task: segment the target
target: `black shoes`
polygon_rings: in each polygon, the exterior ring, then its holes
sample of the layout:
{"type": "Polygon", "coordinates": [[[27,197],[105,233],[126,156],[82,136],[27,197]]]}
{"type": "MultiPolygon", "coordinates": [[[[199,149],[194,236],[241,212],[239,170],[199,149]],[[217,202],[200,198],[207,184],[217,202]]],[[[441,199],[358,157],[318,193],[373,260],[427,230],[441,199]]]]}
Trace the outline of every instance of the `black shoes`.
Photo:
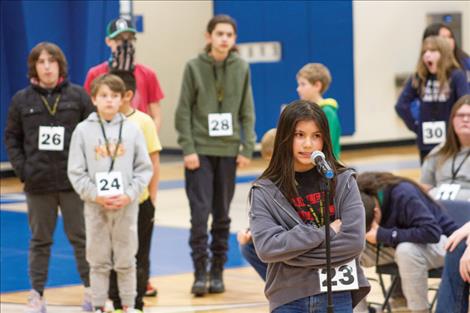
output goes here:
{"type": "Polygon", "coordinates": [[[214,259],[212,262],[210,271],[209,276],[209,288],[208,285],[207,261],[198,261],[194,263],[195,271],[194,275],[195,279],[191,289],[191,293],[197,297],[201,297],[208,293],[221,293],[225,292],[225,288],[223,280],[223,270],[225,261],[214,259]]]}
{"type": "Polygon", "coordinates": [[[225,288],[223,280],[223,273],[224,261],[218,260],[216,259],[212,261],[210,273],[209,292],[212,293],[223,293],[225,290],[225,288]]]}
{"type": "Polygon", "coordinates": [[[195,274],[194,272],[195,279],[191,289],[191,293],[193,294],[197,297],[201,297],[205,295],[208,291],[207,282],[207,277],[206,262],[204,261],[199,261],[195,262],[195,274]]]}

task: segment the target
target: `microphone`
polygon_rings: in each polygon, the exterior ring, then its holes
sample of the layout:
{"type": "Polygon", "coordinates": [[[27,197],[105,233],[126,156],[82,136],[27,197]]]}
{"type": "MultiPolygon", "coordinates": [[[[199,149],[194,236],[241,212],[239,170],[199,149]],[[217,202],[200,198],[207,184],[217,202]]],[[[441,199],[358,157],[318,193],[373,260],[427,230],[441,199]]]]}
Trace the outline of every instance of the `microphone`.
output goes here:
{"type": "Polygon", "coordinates": [[[331,167],[328,163],[323,152],[319,151],[314,151],[311,155],[310,159],[313,164],[316,165],[318,172],[324,177],[329,180],[331,180],[334,176],[334,172],[331,168],[331,167]]]}

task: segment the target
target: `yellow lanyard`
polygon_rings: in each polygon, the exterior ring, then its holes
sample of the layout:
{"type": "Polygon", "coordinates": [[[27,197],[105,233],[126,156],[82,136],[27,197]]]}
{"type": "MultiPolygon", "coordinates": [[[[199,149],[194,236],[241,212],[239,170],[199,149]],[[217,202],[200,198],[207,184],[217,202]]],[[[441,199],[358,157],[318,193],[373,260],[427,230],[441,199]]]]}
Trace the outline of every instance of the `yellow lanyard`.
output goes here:
{"type": "Polygon", "coordinates": [[[115,161],[116,160],[120,144],[121,144],[123,123],[124,120],[121,115],[121,117],[118,141],[115,147],[114,154],[111,154],[111,151],[109,147],[109,141],[106,135],[106,134],[101,117],[98,116],[99,121],[102,132],[105,142],[107,151],[109,156],[110,156],[111,160],[110,168],[108,172],[111,172],[113,169],[115,161]]]}
{"type": "Polygon", "coordinates": [[[50,106],[47,100],[44,96],[41,95],[40,97],[48,111],[51,116],[54,116],[56,113],[58,104],[60,100],[61,95],[59,94],[56,99],[52,108],[50,106]]]}
{"type": "Polygon", "coordinates": [[[313,209],[311,205],[307,205],[309,210],[313,217],[314,217],[315,223],[318,227],[322,227],[320,226],[324,225],[324,220],[323,213],[320,209],[320,218],[317,213],[314,209],[313,209]]]}

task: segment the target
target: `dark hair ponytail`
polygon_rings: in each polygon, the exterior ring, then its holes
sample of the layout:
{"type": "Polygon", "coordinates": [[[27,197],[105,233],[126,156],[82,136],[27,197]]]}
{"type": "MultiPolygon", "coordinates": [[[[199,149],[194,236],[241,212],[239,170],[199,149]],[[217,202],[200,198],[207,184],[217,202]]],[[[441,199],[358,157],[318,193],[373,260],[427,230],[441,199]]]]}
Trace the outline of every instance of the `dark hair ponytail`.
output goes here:
{"type": "Polygon", "coordinates": [[[433,23],[426,27],[425,31],[424,31],[422,40],[424,41],[427,38],[431,36],[439,36],[439,31],[443,28],[447,29],[450,33],[455,45],[454,51],[452,51],[453,54],[456,60],[459,64],[461,68],[465,69],[465,60],[470,57],[468,54],[459,47],[454,34],[451,28],[447,25],[443,23],[433,23]]]}
{"type": "Polygon", "coordinates": [[[374,197],[379,198],[379,193],[385,189],[389,187],[395,186],[401,183],[406,182],[411,184],[425,197],[430,201],[435,202],[419,184],[408,178],[394,175],[394,174],[387,172],[365,172],[358,175],[357,179],[357,183],[360,191],[366,194],[374,197]]]}

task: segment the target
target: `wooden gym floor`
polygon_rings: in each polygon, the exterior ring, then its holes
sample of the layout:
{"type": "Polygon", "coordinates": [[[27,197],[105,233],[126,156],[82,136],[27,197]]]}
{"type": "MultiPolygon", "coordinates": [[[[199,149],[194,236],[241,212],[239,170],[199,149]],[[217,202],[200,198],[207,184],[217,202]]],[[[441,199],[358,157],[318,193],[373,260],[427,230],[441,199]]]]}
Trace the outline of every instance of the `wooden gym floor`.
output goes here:
{"type": "MultiPolygon", "coordinates": [[[[243,261],[237,250],[234,234],[248,225],[247,216],[247,194],[252,180],[261,173],[266,164],[263,160],[255,159],[248,168],[238,171],[237,188],[231,208],[232,228],[231,251],[227,269],[224,274],[227,289],[225,293],[198,298],[193,298],[189,292],[193,277],[187,240],[183,239],[178,248],[172,243],[172,234],[182,233],[182,238],[186,238],[189,227],[189,210],[183,183],[183,167],[180,157],[163,157],[161,167],[161,181],[158,195],[155,228],[157,235],[152,244],[152,282],[158,289],[159,295],[155,298],[145,298],[147,313],[200,312],[225,313],[268,312],[267,302],[263,293],[264,284],[253,269],[243,261]],[[171,238],[159,238],[160,229],[170,229],[166,236],[171,238]],[[173,250],[179,250],[178,258],[173,256],[173,250]]],[[[359,171],[375,170],[380,171],[390,171],[400,175],[415,179],[419,179],[419,170],[418,153],[415,147],[396,147],[392,148],[368,149],[342,152],[343,162],[359,171]]],[[[6,260],[6,249],[3,244],[18,235],[6,228],[2,221],[1,274],[2,289],[0,309],[2,313],[23,312],[27,298],[29,286],[24,284],[15,287],[17,281],[27,279],[26,263],[17,263],[6,260]],[[3,279],[19,268],[19,274],[11,280],[3,279]]],[[[80,285],[67,283],[56,283],[53,287],[48,286],[45,293],[49,313],[81,312],[80,306],[82,301],[83,289],[80,285]]],[[[13,177],[0,180],[2,202],[0,204],[1,213],[21,212],[20,217],[27,214],[21,183],[13,177]],[[21,199],[17,201],[5,201],[9,199],[21,199]]],[[[367,300],[380,303],[382,299],[378,284],[371,281],[373,289],[367,300]]],[[[23,260],[27,259],[27,238],[20,243],[23,248],[22,255],[23,260]]],[[[375,278],[374,269],[367,269],[366,273],[369,278],[375,278]]],[[[434,281],[430,284],[437,285],[439,281],[434,281]]],[[[50,270],[50,276],[57,275],[50,270]]],[[[69,273],[58,273],[63,276],[69,273]]]]}

